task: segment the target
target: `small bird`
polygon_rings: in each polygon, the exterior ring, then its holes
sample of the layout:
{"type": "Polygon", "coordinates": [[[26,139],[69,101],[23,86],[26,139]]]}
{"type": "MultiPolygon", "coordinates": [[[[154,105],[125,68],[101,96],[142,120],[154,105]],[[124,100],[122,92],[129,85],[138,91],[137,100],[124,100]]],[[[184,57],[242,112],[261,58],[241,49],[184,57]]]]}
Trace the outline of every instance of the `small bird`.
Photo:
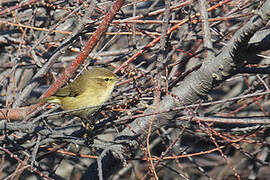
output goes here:
{"type": "Polygon", "coordinates": [[[110,97],[111,93],[113,90],[115,85],[118,80],[117,76],[111,71],[105,68],[96,67],[86,71],[75,79],[74,81],[67,85],[61,88],[53,95],[47,98],[45,98],[45,102],[59,104],[63,110],[72,110],[76,109],[87,108],[82,110],[72,112],[73,115],[86,119],[103,105],[110,97]]]}

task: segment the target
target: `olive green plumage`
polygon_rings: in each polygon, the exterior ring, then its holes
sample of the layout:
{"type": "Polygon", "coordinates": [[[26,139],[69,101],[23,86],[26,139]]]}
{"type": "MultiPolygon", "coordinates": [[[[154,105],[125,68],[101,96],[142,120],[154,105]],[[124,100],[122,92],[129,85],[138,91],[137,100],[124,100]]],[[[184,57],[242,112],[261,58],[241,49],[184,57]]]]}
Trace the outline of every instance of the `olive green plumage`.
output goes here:
{"type": "Polygon", "coordinates": [[[63,110],[71,110],[84,108],[89,106],[89,108],[83,110],[77,111],[72,112],[72,114],[83,118],[86,118],[100,108],[104,103],[106,101],[110,98],[111,93],[117,81],[117,76],[111,71],[107,69],[103,68],[95,68],[88,70],[83,73],[79,76],[72,82],[60,89],[53,95],[45,99],[46,102],[60,104],[63,110]]]}

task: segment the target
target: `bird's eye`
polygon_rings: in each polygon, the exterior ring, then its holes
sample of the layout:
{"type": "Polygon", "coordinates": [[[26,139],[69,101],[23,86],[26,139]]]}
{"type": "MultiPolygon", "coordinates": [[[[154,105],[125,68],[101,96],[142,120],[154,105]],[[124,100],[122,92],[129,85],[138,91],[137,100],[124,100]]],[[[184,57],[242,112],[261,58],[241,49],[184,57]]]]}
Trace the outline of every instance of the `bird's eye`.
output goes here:
{"type": "Polygon", "coordinates": [[[104,79],[106,82],[110,80],[109,78],[106,78],[104,79]]]}

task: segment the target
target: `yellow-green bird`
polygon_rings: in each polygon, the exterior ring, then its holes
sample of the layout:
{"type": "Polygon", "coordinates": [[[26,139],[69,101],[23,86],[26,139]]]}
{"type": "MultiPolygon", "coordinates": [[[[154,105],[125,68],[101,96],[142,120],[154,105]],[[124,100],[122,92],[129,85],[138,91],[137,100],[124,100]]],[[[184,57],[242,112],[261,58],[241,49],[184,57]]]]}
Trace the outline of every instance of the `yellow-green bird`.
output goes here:
{"type": "Polygon", "coordinates": [[[72,114],[86,119],[90,115],[100,108],[110,97],[114,87],[118,79],[116,75],[111,71],[105,68],[97,67],[86,71],[76,78],[74,81],[60,89],[53,95],[45,99],[46,102],[60,104],[63,110],[72,110],[76,109],[87,108],[82,110],[72,112],[72,114]]]}

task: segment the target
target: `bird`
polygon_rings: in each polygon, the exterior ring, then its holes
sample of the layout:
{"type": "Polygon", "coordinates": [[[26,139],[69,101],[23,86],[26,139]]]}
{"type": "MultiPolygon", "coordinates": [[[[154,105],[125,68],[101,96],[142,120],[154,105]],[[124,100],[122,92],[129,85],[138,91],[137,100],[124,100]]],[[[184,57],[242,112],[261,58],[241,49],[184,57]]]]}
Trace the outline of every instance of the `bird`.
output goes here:
{"type": "Polygon", "coordinates": [[[96,111],[109,99],[114,88],[118,80],[117,75],[110,70],[105,68],[99,67],[95,67],[91,69],[84,72],[80,75],[73,81],[67,85],[61,88],[53,95],[42,100],[46,102],[55,104],[59,104],[63,110],[68,111],[72,110],[81,109],[77,111],[72,111],[71,114],[86,119],[96,111]]]}

